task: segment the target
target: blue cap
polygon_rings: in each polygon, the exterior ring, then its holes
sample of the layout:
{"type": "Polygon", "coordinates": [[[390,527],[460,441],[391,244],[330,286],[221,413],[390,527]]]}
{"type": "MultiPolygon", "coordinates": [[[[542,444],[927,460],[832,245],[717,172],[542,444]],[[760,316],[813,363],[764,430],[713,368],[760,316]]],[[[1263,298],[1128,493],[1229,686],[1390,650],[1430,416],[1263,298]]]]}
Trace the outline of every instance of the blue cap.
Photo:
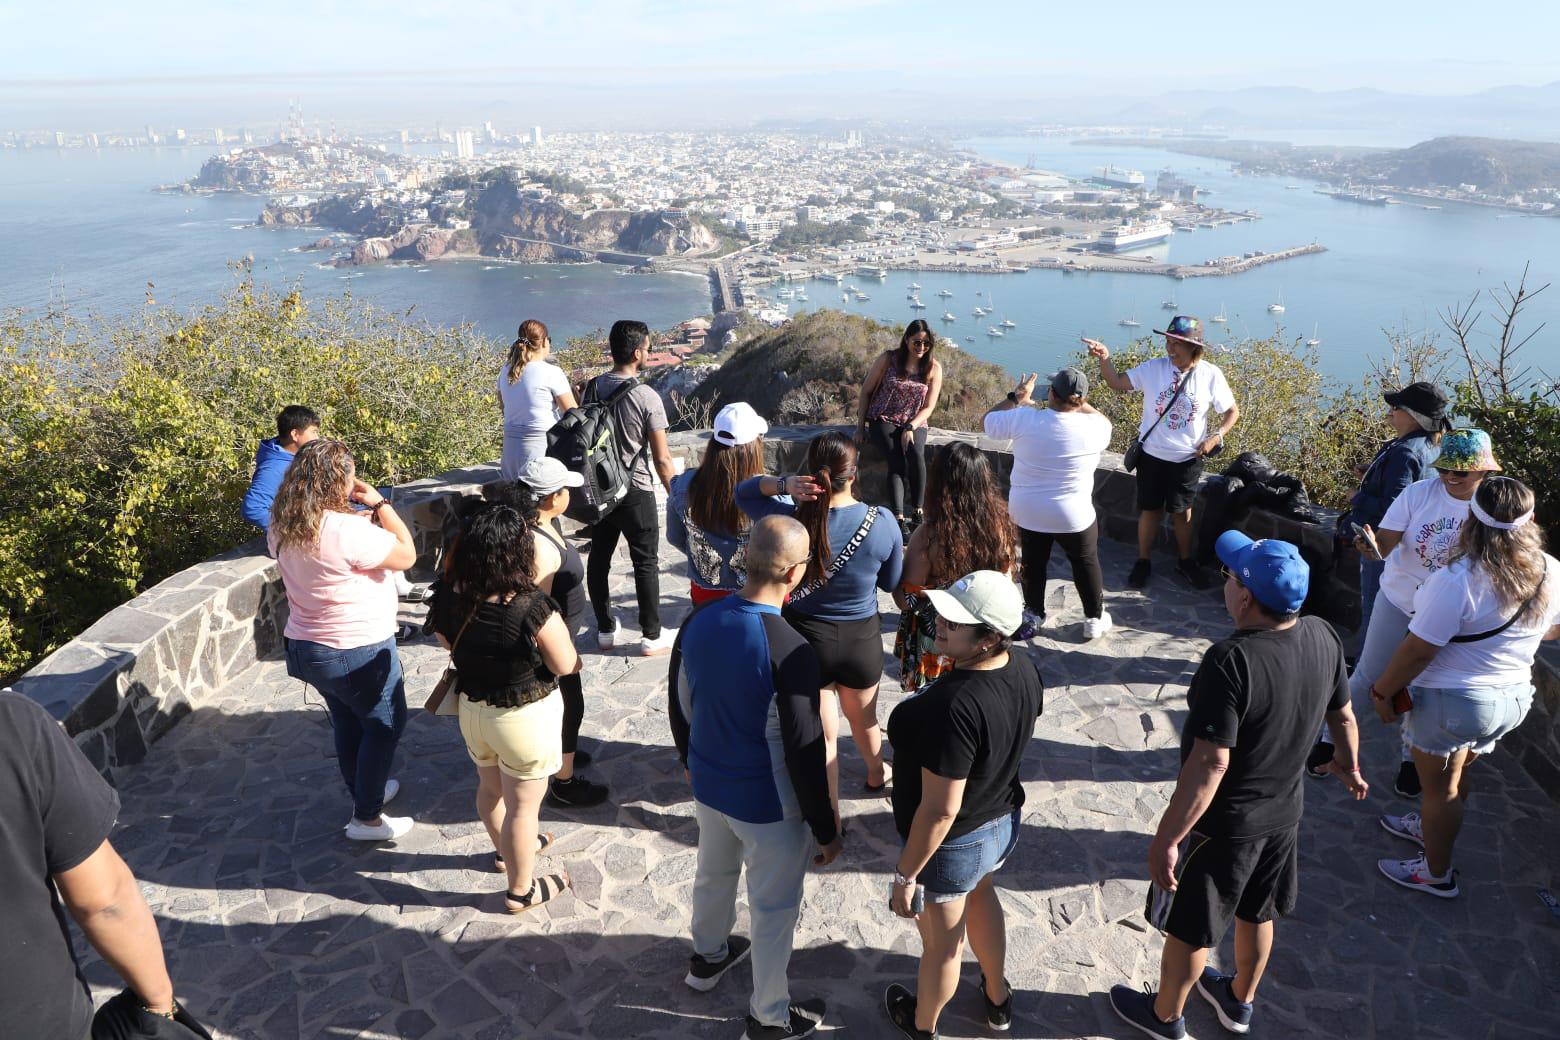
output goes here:
{"type": "Polygon", "coordinates": [[[1239,531],[1230,530],[1221,535],[1216,542],[1216,555],[1263,606],[1276,613],[1291,613],[1300,609],[1307,595],[1309,583],[1309,565],[1304,561],[1295,545],[1278,539],[1253,540],[1239,531]]]}

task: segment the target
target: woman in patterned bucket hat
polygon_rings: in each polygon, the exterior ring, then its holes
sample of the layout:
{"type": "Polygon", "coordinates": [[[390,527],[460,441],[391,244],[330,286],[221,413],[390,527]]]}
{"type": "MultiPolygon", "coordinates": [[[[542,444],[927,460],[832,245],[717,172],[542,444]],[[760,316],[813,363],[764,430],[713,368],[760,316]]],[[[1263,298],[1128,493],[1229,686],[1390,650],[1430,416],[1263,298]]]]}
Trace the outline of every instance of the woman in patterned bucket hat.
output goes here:
{"type": "MultiPolygon", "coordinates": [[[[1459,533],[1469,518],[1471,501],[1487,475],[1499,469],[1488,434],[1479,429],[1457,429],[1443,436],[1440,453],[1432,464],[1437,474],[1409,485],[1390,506],[1373,535],[1386,564],[1355,669],[1350,678],[1351,692],[1361,715],[1370,710],[1369,691],[1385,669],[1407,633],[1414,611],[1415,594],[1429,577],[1447,566],[1458,543],[1459,533]]],[[[1394,790],[1406,799],[1420,796],[1421,786],[1406,738],[1401,745],[1400,763],[1394,790]]],[[[1363,540],[1356,546],[1366,556],[1370,549],[1363,540]]]]}

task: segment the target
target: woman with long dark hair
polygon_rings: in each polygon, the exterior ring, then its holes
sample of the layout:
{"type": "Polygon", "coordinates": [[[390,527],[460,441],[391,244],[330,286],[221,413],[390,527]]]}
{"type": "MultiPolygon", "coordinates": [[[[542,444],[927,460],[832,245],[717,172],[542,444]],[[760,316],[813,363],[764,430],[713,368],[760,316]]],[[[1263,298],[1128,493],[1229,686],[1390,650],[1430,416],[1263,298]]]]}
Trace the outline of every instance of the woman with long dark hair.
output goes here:
{"type": "Polygon", "coordinates": [[[514,479],[529,460],[546,455],[546,434],[562,413],[576,406],[571,386],[562,371],[550,361],[552,346],[547,327],[537,319],[526,319],[520,326],[505,363],[498,376],[497,391],[503,417],[504,439],[501,469],[504,477],[514,479]]]}
{"type": "Polygon", "coordinates": [[[916,319],[907,326],[896,349],[881,353],[869,371],[858,396],[858,420],[854,440],[862,445],[869,434],[876,448],[886,455],[889,474],[890,504],[903,532],[922,520],[926,476],[925,445],[929,421],[938,404],[943,378],[943,365],[934,357],[935,335],[925,319],[916,319]]]}
{"type": "Polygon", "coordinates": [[[904,688],[911,693],[940,674],[948,662],[933,647],[935,634],[921,624],[926,590],[943,588],[957,578],[975,571],[992,571],[1011,575],[1018,558],[1017,532],[988,459],[977,447],[957,442],[940,451],[930,466],[926,504],[926,522],[914,532],[907,546],[901,584],[894,597],[903,614],[896,646],[904,688]]]}
{"type": "Polygon", "coordinates": [[[382,809],[400,787],[388,774],[407,717],[403,673],[395,642],[398,603],[393,574],[412,566],[417,556],[411,533],[382,494],[357,477],[353,457],[342,441],[321,439],[302,446],[288,469],[274,499],[267,542],[280,570],[290,610],[284,634],[288,673],[320,691],[330,715],[339,767],[355,809],[345,835],[353,840],[380,841],[401,837],[412,828],[412,818],[384,815],[382,809]]]}
{"type": "Polygon", "coordinates": [[[1560,563],[1544,551],[1544,533],[1534,519],[1535,495],[1523,483],[1507,476],[1485,477],[1471,497],[1469,518],[1460,531],[1451,561],[1426,579],[1413,598],[1413,620],[1390,662],[1370,688],[1371,701],[1384,722],[1398,717],[1394,700],[1406,687],[1413,705],[1403,724],[1422,788],[1421,812],[1380,818],[1384,829],[1422,847],[1422,853],[1410,860],[1382,859],[1377,868],[1394,883],[1448,899],[1460,892],[1451,854],[1462,823],[1467,792],[1466,768],[1524,720],[1533,702],[1532,665],[1540,642],[1560,638],[1560,563]]]}
{"type": "Polygon", "coordinates": [[[556,897],[571,884],[565,873],[538,877],[532,872],[536,855],[551,845],[552,837],[539,831],[539,811],[550,778],[562,765],[563,704],[557,677],[576,672],[581,665],[566,623],[553,600],[534,582],[535,540],[523,514],[509,505],[492,505],[475,515],[454,549],[449,582],[440,585],[432,606],[436,634],[450,650],[456,670],[460,732],[478,772],[477,811],[488,832],[508,881],[504,906],[509,913],[522,913],[556,897]]]}
{"type": "Polygon", "coordinates": [[[667,541],[687,555],[691,602],[696,606],[724,597],[741,588],[745,581],[745,559],[749,520],[736,503],[735,492],[739,484],[763,472],[765,421],[747,402],[737,402],[724,406],[715,418],[713,432],[698,469],[674,477],[669,489],[666,510],[667,541]]]}
{"type": "MultiPolygon", "coordinates": [[[[900,582],[904,551],[900,529],[878,508],[858,501],[854,494],[859,453],[851,438],[833,431],[815,437],[808,448],[805,474],[786,477],[758,476],[743,482],[736,490],[738,505],[754,520],[771,514],[792,515],[809,531],[810,557],[801,583],[792,593],[784,618],[811,644],[819,657],[822,685],[836,691],[867,769],[866,788],[878,792],[888,781],[876,708],[883,663],[882,637],[876,592],[892,592],[900,582]]],[[[837,711],[830,696],[821,698],[830,784],[838,815],[837,711]]]]}

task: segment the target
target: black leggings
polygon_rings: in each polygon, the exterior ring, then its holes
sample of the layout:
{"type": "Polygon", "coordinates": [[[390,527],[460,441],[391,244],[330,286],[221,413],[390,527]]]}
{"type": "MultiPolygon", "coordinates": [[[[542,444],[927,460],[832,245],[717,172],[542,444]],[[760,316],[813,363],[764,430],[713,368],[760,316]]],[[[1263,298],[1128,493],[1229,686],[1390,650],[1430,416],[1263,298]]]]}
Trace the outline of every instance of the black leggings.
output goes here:
{"type": "Polygon", "coordinates": [[[560,694],[562,698],[564,707],[562,727],[562,750],[565,755],[578,751],[578,739],[584,713],[583,683],[581,675],[578,672],[558,677],[560,694]]]}
{"type": "Polygon", "coordinates": [[[1074,584],[1081,597],[1086,618],[1100,618],[1103,611],[1103,581],[1097,553],[1098,525],[1098,520],[1082,532],[1063,534],[1052,534],[1020,529],[1022,556],[1022,584],[1026,607],[1035,614],[1044,615],[1047,566],[1054,542],[1061,546],[1072,567],[1074,584]]]}
{"type": "Polygon", "coordinates": [[[927,428],[923,426],[914,429],[911,447],[907,451],[901,444],[899,426],[895,423],[887,420],[875,419],[870,422],[871,436],[877,448],[886,455],[889,478],[890,505],[895,515],[901,517],[910,515],[906,507],[906,484],[909,492],[909,510],[920,510],[923,505],[927,471],[925,455],[927,428]]]}

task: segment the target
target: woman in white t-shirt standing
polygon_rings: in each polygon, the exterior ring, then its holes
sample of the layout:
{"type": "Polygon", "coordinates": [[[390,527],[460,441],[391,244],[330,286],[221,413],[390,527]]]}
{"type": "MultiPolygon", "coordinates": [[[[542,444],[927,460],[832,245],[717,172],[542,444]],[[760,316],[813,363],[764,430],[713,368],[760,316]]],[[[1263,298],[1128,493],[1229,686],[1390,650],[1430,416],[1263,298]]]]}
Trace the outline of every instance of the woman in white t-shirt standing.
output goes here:
{"type": "Polygon", "coordinates": [[[1072,567],[1074,583],[1083,605],[1085,639],[1099,638],[1113,626],[1110,616],[1104,609],[1103,582],[1098,559],[1098,522],[1092,499],[1095,473],[1102,453],[1109,445],[1113,426],[1108,419],[1085,401],[1089,381],[1077,368],[1064,368],[1050,377],[1046,409],[1027,408],[1038,376],[1026,375],[1008,397],[984,416],[985,435],[1011,441],[1014,459],[1008,505],[1009,514],[1021,532],[1026,623],[1044,624],[1047,568],[1053,544],[1060,544],[1072,567]]]}
{"type": "Polygon", "coordinates": [[[538,320],[528,319],[521,324],[505,365],[498,375],[497,390],[503,417],[504,436],[501,468],[504,479],[516,479],[529,461],[546,455],[546,434],[563,413],[577,405],[567,378],[559,368],[550,362],[551,342],[546,326],[538,320]]]}
{"type": "Polygon", "coordinates": [[[1423,790],[1422,813],[1380,817],[1384,829],[1422,846],[1423,852],[1411,860],[1382,859],[1377,868],[1394,883],[1444,898],[1458,895],[1458,880],[1451,856],[1462,821],[1467,792],[1465,768],[1523,721],[1533,702],[1532,666],[1540,641],[1560,638],[1560,563],[1544,552],[1543,530],[1534,521],[1534,494],[1516,479],[1496,476],[1483,480],[1469,504],[1471,517],[1462,528],[1450,563],[1429,576],[1418,590],[1408,633],[1369,692],[1378,714],[1386,722],[1397,716],[1393,698],[1407,687],[1413,703],[1404,723],[1423,790]]]}
{"type": "Polygon", "coordinates": [[[1179,557],[1177,572],[1197,589],[1211,584],[1195,561],[1191,509],[1202,477],[1204,460],[1222,450],[1223,441],[1241,414],[1222,370],[1204,359],[1203,324],[1196,318],[1178,314],[1160,334],[1165,337],[1166,357],[1151,359],[1122,374],[1111,365],[1109,348],[1097,341],[1084,339],[1090,354],[1099,360],[1103,381],[1115,391],[1143,393],[1144,403],[1138,436],[1142,443],[1136,474],[1137,499],[1140,512],[1138,528],[1139,555],[1126,581],[1131,588],[1143,589],[1151,573],[1150,555],[1167,511],[1171,516],[1179,557]],[[1220,414],[1219,426],[1211,432],[1207,425],[1210,412],[1220,414]]]}
{"type": "MultiPolygon", "coordinates": [[[[1444,435],[1434,466],[1438,475],[1411,484],[1390,505],[1377,532],[1366,525],[1362,528],[1373,537],[1385,562],[1379,590],[1350,681],[1351,695],[1363,712],[1371,685],[1377,682],[1409,629],[1418,591],[1427,579],[1449,563],[1469,515],[1470,501],[1486,476],[1499,470],[1488,435],[1480,429],[1460,429],[1444,435]]],[[[1420,785],[1405,732],[1394,790],[1404,798],[1419,797],[1420,785]]],[[[1326,763],[1332,759],[1326,746],[1313,751],[1309,763],[1326,763]]],[[[1356,543],[1362,556],[1371,556],[1370,544],[1364,538],[1356,543]]],[[[1325,730],[1318,744],[1326,745],[1325,730]]]]}

